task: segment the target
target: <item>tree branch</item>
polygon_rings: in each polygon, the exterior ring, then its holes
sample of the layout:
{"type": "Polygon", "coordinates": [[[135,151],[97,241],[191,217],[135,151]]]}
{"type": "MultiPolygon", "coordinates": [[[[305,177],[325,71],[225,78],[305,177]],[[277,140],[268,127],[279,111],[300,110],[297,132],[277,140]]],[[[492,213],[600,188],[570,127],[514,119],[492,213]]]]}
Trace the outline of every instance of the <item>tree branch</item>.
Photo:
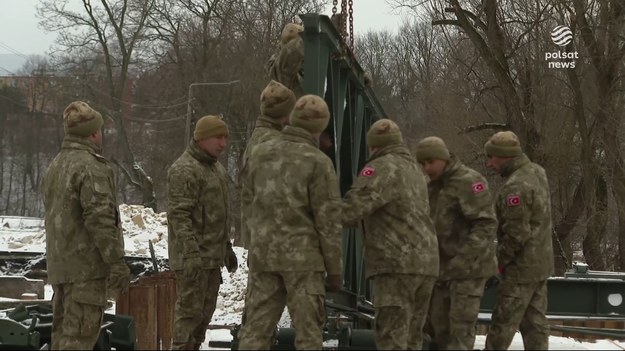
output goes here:
{"type": "Polygon", "coordinates": [[[510,125],[506,123],[484,123],[480,124],[466,127],[461,129],[458,133],[459,134],[467,134],[471,132],[485,130],[508,130],[510,129],[510,125]]]}
{"type": "Polygon", "coordinates": [[[115,164],[124,174],[130,183],[136,187],[142,189],[141,184],[137,183],[139,182],[134,181],[130,173],[126,168],[121,165],[121,163],[114,158],[111,158],[111,162],[115,164]]]}

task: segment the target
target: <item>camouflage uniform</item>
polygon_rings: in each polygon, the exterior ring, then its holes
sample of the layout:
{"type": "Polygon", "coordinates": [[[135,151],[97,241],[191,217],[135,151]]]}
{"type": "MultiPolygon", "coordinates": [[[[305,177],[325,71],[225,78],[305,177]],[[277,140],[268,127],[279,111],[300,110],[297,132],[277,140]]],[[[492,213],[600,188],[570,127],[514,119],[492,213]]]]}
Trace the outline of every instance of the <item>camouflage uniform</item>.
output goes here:
{"type": "MultiPolygon", "coordinates": [[[[429,183],[428,187],[431,213],[436,229],[439,247],[440,269],[438,280],[435,285],[430,306],[430,316],[435,340],[439,349],[458,350],[472,350],[475,342],[475,326],[486,280],[496,273],[495,240],[497,223],[491,195],[486,181],[482,175],[464,165],[451,154],[448,164],[440,178],[429,183]]],[[[408,345],[414,349],[418,345],[408,345]]]]}
{"type": "MultiPolygon", "coordinates": [[[[240,332],[240,349],[269,349],[271,336],[286,304],[296,330],[295,347],[299,349],[322,349],[322,330],[325,319],[325,298],[324,273],[335,275],[342,273],[342,267],[338,181],[331,160],[317,148],[309,130],[299,126],[294,121],[300,102],[309,96],[303,96],[291,116],[291,125],[284,128],[279,139],[268,141],[256,147],[249,163],[249,190],[252,195],[251,205],[254,209],[248,221],[252,231],[249,254],[251,279],[246,303],[247,317],[240,332]]],[[[327,126],[327,116],[324,120],[327,126]]]]}
{"type": "Polygon", "coordinates": [[[224,167],[214,158],[199,148],[194,139],[187,149],[172,165],[168,171],[168,242],[169,262],[176,275],[177,300],[175,310],[174,332],[172,349],[198,349],[204,340],[207,328],[214,312],[221,279],[221,267],[228,251],[232,251],[229,239],[229,220],[228,179],[224,167]],[[201,261],[201,266],[197,267],[197,261],[201,261]]]}
{"type": "MultiPolygon", "coordinates": [[[[280,83],[272,80],[266,87],[261,94],[260,104],[261,114],[258,118],[253,132],[244,151],[243,164],[240,174],[241,194],[241,227],[240,232],[241,246],[249,250],[249,229],[247,224],[247,220],[250,216],[252,198],[252,194],[248,191],[249,187],[245,184],[248,180],[248,163],[251,155],[257,146],[267,141],[278,138],[283,127],[282,123],[280,119],[287,117],[293,109],[295,102],[295,95],[290,90],[280,83]]],[[[244,323],[247,317],[247,303],[242,311],[241,324],[244,323]]],[[[251,275],[248,274],[248,281],[246,293],[246,300],[247,300],[251,285],[250,281],[251,275]]],[[[247,262],[249,268],[249,259],[247,262]]]]}
{"type": "Polygon", "coordinates": [[[413,340],[419,339],[424,324],[433,285],[439,270],[437,242],[429,212],[426,181],[408,149],[404,146],[397,125],[387,120],[380,120],[372,126],[367,138],[369,146],[378,147],[370,142],[369,134],[391,123],[391,130],[400,136],[393,143],[382,143],[382,147],[375,152],[362,170],[343,200],[343,221],[346,226],[354,227],[364,218],[365,242],[365,259],[366,277],[374,280],[373,303],[376,310],[375,321],[375,341],[378,349],[407,349],[409,330],[417,331],[413,340]]]}
{"type": "Polygon", "coordinates": [[[303,79],[304,57],[304,44],[303,40],[298,34],[303,31],[303,27],[290,23],[283,30],[281,41],[276,53],[274,53],[265,65],[265,71],[270,78],[281,83],[293,91],[298,98],[303,95],[303,89],[302,85],[303,79]]]}
{"type": "Polygon", "coordinates": [[[107,160],[99,155],[100,147],[85,137],[101,128],[103,117],[83,102],[74,102],[63,112],[66,134],[60,152],[51,163],[43,176],[42,189],[45,211],[46,249],[48,280],[54,289],[53,304],[52,349],[93,349],[99,334],[102,317],[107,304],[107,295],[116,295],[121,282],[129,283],[129,271],[123,260],[124,247],[115,193],[115,184],[112,170],[107,160]]]}
{"type": "Polygon", "coordinates": [[[245,212],[251,201],[250,194],[245,191],[249,188],[243,184],[247,179],[248,168],[247,166],[250,156],[257,145],[267,141],[278,137],[283,126],[279,119],[289,115],[295,103],[295,98],[294,93],[280,83],[275,81],[271,81],[261,94],[261,114],[258,118],[251,136],[244,152],[242,169],[240,174],[241,192],[241,246],[248,249],[249,237],[249,229],[247,228],[246,219],[250,215],[245,212]]]}
{"type": "MultiPolygon", "coordinates": [[[[492,320],[486,343],[486,348],[500,350],[508,348],[518,327],[523,337],[525,349],[544,350],[548,349],[549,326],[546,318],[547,302],[547,280],[554,272],[552,240],[552,227],[549,185],[545,170],[537,164],[531,162],[525,154],[519,154],[500,171],[505,182],[496,194],[496,210],[499,221],[497,256],[500,269],[503,273],[503,280],[498,287],[496,304],[493,311],[492,320]]],[[[501,132],[492,137],[486,147],[487,154],[492,154],[488,144],[497,142],[497,136],[512,132],[501,132]]]]}

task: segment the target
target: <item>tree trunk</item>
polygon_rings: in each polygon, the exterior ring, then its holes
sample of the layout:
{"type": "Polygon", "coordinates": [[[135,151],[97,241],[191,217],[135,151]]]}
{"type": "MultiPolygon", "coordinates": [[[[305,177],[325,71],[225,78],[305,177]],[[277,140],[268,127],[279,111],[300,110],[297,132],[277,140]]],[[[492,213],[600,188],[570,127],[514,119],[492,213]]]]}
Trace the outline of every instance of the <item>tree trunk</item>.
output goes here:
{"type": "Polygon", "coordinates": [[[608,192],[606,180],[601,176],[598,175],[594,183],[594,192],[591,205],[586,208],[587,216],[587,232],[583,242],[583,250],[586,263],[594,270],[606,271],[606,263],[604,259],[604,254],[602,248],[602,243],[605,236],[605,230],[607,223],[607,208],[608,204],[607,200],[608,192]]]}

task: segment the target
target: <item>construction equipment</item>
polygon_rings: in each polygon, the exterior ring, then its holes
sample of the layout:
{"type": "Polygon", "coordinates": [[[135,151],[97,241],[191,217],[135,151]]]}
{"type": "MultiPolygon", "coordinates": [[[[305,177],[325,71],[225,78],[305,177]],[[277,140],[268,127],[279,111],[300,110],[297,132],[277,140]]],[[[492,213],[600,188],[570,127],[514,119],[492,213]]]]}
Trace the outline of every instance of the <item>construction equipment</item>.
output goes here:
{"type": "MultiPolygon", "coordinates": [[[[51,304],[28,305],[22,304],[12,309],[0,311],[0,350],[46,350],[50,349],[51,342],[53,314],[51,304]]],[[[97,342],[94,349],[101,350],[136,350],[136,338],[134,322],[131,317],[123,315],[117,315],[105,313],[97,342]]]]}

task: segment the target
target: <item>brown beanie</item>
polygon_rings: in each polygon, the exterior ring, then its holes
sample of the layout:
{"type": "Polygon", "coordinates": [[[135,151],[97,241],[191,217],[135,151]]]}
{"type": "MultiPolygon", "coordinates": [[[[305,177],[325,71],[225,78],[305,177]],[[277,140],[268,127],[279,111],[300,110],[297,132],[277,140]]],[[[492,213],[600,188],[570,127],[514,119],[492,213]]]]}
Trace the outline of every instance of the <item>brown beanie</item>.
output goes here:
{"type": "Polygon", "coordinates": [[[207,115],[199,119],[195,127],[194,136],[194,140],[198,141],[212,137],[221,136],[228,136],[229,132],[228,128],[225,122],[218,116],[211,115],[207,115]]]}
{"type": "Polygon", "coordinates": [[[403,140],[400,129],[396,123],[389,119],[380,119],[373,124],[370,128],[367,134],[366,140],[369,147],[383,147],[395,144],[402,144],[403,140]]]}
{"type": "Polygon", "coordinates": [[[289,116],[295,104],[296,100],[294,93],[284,85],[272,79],[271,81],[262,92],[260,99],[261,104],[260,108],[263,115],[274,118],[281,118],[287,116],[289,116]]]}
{"type": "Polygon", "coordinates": [[[293,126],[300,127],[312,133],[319,133],[325,130],[329,122],[330,113],[327,104],[321,97],[314,95],[305,95],[298,99],[290,116],[290,124],[293,126]]]}
{"type": "Polygon", "coordinates": [[[486,155],[500,157],[515,157],[521,155],[522,151],[519,140],[516,134],[510,131],[503,131],[494,134],[485,144],[484,148],[486,155]]]}
{"type": "Polygon", "coordinates": [[[427,160],[435,159],[447,161],[450,159],[450,154],[448,149],[446,145],[442,139],[434,136],[430,136],[423,139],[417,144],[416,155],[418,162],[423,162],[427,160]]]}
{"type": "Polygon", "coordinates": [[[300,25],[293,23],[289,23],[285,25],[281,34],[281,44],[283,45],[294,39],[298,37],[300,32],[303,32],[304,28],[302,25],[300,25]]]}
{"type": "Polygon", "coordinates": [[[82,101],[74,101],[66,107],[63,113],[63,122],[65,134],[83,137],[87,137],[100,130],[103,124],[103,119],[100,113],[91,108],[88,104],[82,101]]]}

